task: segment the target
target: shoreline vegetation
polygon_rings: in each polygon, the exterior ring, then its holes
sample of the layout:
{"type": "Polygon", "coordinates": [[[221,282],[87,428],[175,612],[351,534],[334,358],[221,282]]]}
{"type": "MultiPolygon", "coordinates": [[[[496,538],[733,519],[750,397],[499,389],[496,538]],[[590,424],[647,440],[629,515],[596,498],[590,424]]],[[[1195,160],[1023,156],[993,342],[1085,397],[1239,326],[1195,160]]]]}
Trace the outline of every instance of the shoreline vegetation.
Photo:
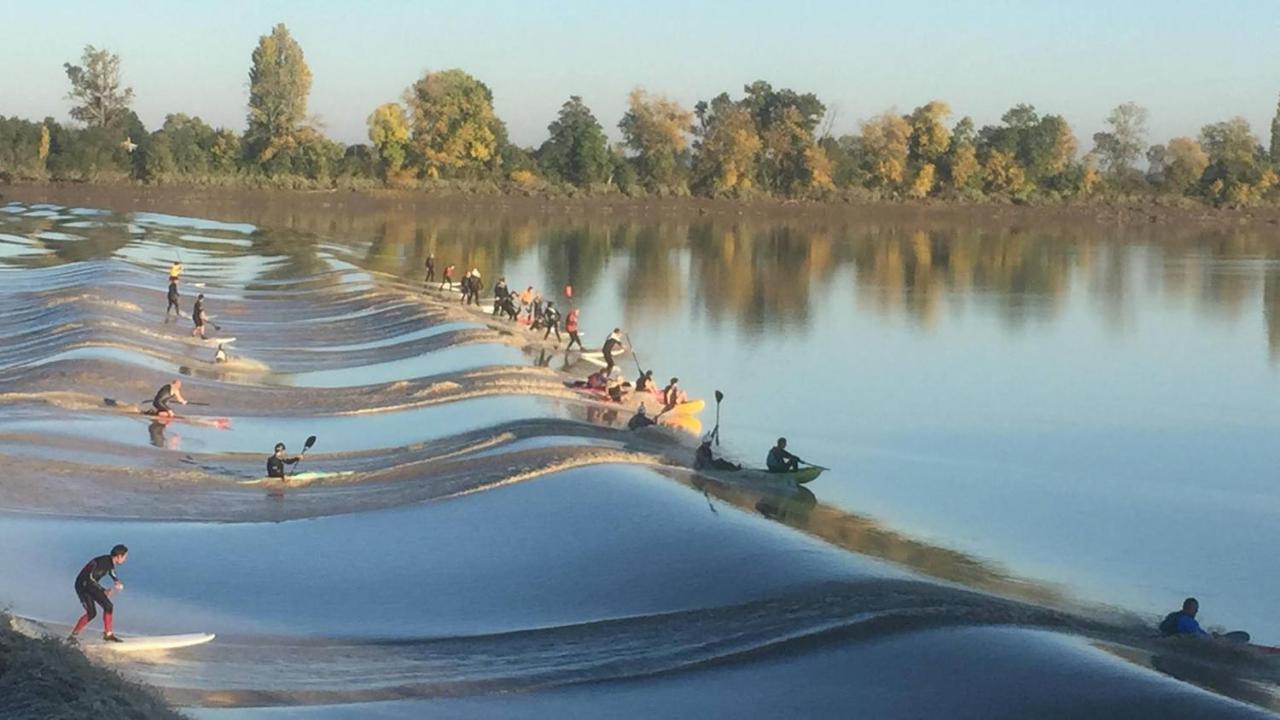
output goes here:
{"type": "Polygon", "coordinates": [[[831,131],[837,116],[815,95],[756,81],[745,85],[737,99],[725,92],[689,107],[638,86],[629,93],[627,110],[616,125],[623,141],[613,144],[583,98],[571,95],[549,126],[546,140],[534,148],[512,144],[486,84],[460,69],[426,72],[407,87],[400,101],[381,104],[367,116],[368,142],[345,146],[326,137],[306,109],[312,78],[301,47],[282,23],[260,38],[250,58],[246,130],[213,128],[197,116],[169,113],[160,129],[148,130],[131,108],[134,92],[124,84],[121,57],[88,45],[78,65],[65,63],[74,127],[49,117],[38,121],[0,115],[0,183],[68,182],[166,187],[359,192],[370,196],[527,199],[529,204],[583,204],[595,207],[695,207],[699,213],[723,208],[841,207],[981,208],[1029,206],[1109,213],[1116,207],[1195,213],[1215,209],[1280,208],[1280,106],[1265,146],[1242,117],[1203,126],[1198,134],[1148,145],[1147,109],[1127,101],[1106,117],[1106,129],[1082,144],[1064,117],[1018,103],[997,124],[978,127],[967,115],[956,120],[948,103],[934,99],[904,114],[891,109],[860,123],[857,132],[837,136],[831,131]]]}
{"type": "Polygon", "coordinates": [[[133,718],[139,720],[177,720],[184,717],[168,707],[155,689],[126,679],[114,671],[93,663],[80,651],[54,638],[32,637],[13,629],[11,617],[0,612],[0,696],[3,700],[3,716],[7,718],[25,718],[47,720],[93,717],[104,718],[133,718]]]}

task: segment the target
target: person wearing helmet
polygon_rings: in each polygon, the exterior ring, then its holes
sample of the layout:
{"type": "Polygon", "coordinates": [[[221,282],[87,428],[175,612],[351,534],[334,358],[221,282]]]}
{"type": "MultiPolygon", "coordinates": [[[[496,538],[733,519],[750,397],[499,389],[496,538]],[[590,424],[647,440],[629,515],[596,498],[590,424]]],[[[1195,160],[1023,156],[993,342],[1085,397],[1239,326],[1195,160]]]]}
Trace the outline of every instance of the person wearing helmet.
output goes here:
{"type": "Polygon", "coordinates": [[[122,642],[113,634],[113,604],[109,597],[110,593],[101,587],[100,580],[109,575],[114,582],[112,593],[121,590],[125,587],[116,574],[115,568],[127,561],[128,548],[122,544],[116,544],[109,554],[95,557],[84,566],[75,579],[74,588],[84,611],[67,640],[75,642],[79,633],[97,616],[96,606],[101,606],[103,610],[104,642],[122,642]]]}
{"type": "Polygon", "coordinates": [[[272,456],[267,459],[267,474],[268,478],[275,478],[282,479],[286,478],[285,467],[286,464],[292,465],[300,461],[300,456],[285,457],[286,445],[281,442],[275,445],[274,452],[272,456]]]}

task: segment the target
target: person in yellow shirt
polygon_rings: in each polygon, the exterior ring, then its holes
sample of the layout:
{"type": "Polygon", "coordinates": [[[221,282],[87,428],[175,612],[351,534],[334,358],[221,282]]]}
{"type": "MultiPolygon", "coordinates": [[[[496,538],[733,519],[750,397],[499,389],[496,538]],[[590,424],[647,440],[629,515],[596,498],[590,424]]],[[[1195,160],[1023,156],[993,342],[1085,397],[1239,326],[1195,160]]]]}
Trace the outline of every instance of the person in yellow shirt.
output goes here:
{"type": "Polygon", "coordinates": [[[169,278],[171,282],[173,282],[179,279],[184,270],[183,264],[179,261],[174,261],[169,270],[169,278]]]}

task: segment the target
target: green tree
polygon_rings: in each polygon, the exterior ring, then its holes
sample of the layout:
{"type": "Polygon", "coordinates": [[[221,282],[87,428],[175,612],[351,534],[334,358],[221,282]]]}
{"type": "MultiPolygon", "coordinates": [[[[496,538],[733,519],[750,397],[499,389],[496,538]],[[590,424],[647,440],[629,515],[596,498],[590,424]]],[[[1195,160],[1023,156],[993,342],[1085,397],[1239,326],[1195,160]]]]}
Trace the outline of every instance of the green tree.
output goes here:
{"type": "Polygon", "coordinates": [[[628,109],[619,123],[626,147],[634,153],[639,180],[648,190],[663,192],[681,192],[686,189],[682,176],[681,157],[688,147],[688,138],[693,116],[676,102],[663,96],[651,94],[641,88],[636,88],[629,95],[628,109]]]}
{"type": "Polygon", "coordinates": [[[65,63],[64,68],[72,88],[67,98],[75,103],[70,111],[71,117],[95,128],[114,127],[124,120],[134,96],[132,88],[121,88],[120,58],[107,50],[87,45],[83,52],[80,67],[65,63]]]}
{"type": "Polygon", "coordinates": [[[368,136],[381,163],[384,177],[395,175],[405,163],[410,137],[409,123],[404,107],[395,102],[379,105],[368,118],[368,136]]]}
{"type": "Polygon", "coordinates": [[[249,74],[249,112],[245,143],[250,156],[257,162],[265,163],[278,153],[296,146],[306,116],[307,100],[311,88],[312,76],[300,46],[291,36],[283,23],[276,25],[270,34],[262,36],[252,54],[252,63],[249,74]]]}
{"type": "Polygon", "coordinates": [[[424,174],[432,179],[447,174],[465,174],[493,168],[497,165],[499,132],[505,133],[494,113],[492,93],[486,85],[459,68],[440,72],[427,72],[409,88],[406,97],[412,120],[412,141],[421,161],[424,174]]]}
{"type": "Polygon", "coordinates": [[[610,177],[611,163],[607,139],[600,124],[579,96],[572,96],[562,106],[557,117],[548,126],[549,138],[537,151],[538,162],[546,175],[580,187],[584,187],[603,182],[610,177]]]}
{"type": "Polygon", "coordinates": [[[1267,155],[1253,133],[1246,119],[1238,117],[1228,121],[1212,124],[1202,128],[1200,142],[1208,156],[1209,164],[1200,178],[1201,192],[1216,205],[1247,205],[1252,203],[1275,184],[1275,174],[1268,166],[1267,155]]]}
{"type": "Polygon", "coordinates": [[[1141,154],[1146,145],[1148,110],[1132,102],[1128,102],[1114,108],[1106,120],[1111,130],[1094,134],[1095,150],[1100,156],[1104,169],[1113,175],[1121,175],[1130,170],[1134,162],[1141,154]]]}

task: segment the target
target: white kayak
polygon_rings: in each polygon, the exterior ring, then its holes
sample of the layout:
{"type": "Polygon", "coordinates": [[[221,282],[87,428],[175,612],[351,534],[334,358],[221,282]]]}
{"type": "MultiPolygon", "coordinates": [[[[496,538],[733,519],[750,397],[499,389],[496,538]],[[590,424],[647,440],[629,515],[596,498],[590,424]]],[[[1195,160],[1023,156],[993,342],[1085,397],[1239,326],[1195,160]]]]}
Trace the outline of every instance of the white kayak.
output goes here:
{"type": "MultiPolygon", "coordinates": [[[[286,477],[287,484],[304,484],[326,479],[352,476],[355,471],[326,472],[320,471],[307,471],[286,477]]],[[[264,477],[237,481],[240,485],[263,485],[279,482],[280,478],[268,478],[264,477]]]]}

